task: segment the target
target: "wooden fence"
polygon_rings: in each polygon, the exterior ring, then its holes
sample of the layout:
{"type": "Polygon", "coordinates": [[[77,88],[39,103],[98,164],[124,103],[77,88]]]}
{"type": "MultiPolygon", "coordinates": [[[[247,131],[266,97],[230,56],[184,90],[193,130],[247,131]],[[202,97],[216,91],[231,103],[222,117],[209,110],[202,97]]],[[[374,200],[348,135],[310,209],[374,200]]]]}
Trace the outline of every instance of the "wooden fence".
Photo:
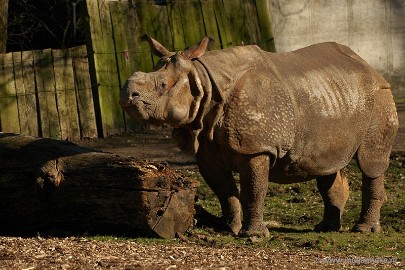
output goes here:
{"type": "Polygon", "coordinates": [[[135,70],[152,71],[155,59],[151,54],[148,44],[140,38],[147,33],[159,41],[172,51],[183,50],[199,41],[206,35],[211,36],[217,42],[213,49],[220,49],[243,44],[256,44],[267,50],[274,51],[274,46],[268,9],[268,0],[167,0],[165,5],[158,5],[154,2],[165,2],[163,1],[139,0],[125,1],[87,0],[88,40],[88,49],[92,52],[90,61],[94,70],[93,84],[97,87],[94,91],[98,94],[97,108],[100,112],[102,125],[99,127],[103,136],[119,133],[125,129],[130,130],[139,129],[139,124],[126,118],[118,104],[119,92],[125,81],[135,70]]]}
{"type": "Polygon", "coordinates": [[[85,45],[65,50],[50,50],[52,49],[8,53],[0,55],[0,131],[19,133],[35,136],[61,139],[66,140],[78,140],[86,137],[90,138],[97,137],[97,133],[91,85],[90,81],[87,51],[85,45]]]}
{"type": "Polygon", "coordinates": [[[119,92],[128,77],[137,70],[152,71],[156,59],[151,53],[147,42],[142,41],[142,36],[147,33],[159,41],[171,51],[183,50],[199,41],[206,35],[211,36],[217,42],[212,49],[221,49],[242,44],[256,44],[269,51],[274,51],[274,44],[271,31],[267,0],[170,0],[164,1],[142,0],[88,0],[82,3],[82,13],[81,18],[86,27],[87,45],[66,50],[48,50],[9,53],[0,55],[0,132],[13,132],[37,136],[71,140],[77,140],[82,138],[103,137],[123,132],[144,129],[145,125],[136,122],[125,115],[119,105],[119,92]],[[156,2],[165,2],[165,5],[157,5],[156,2]]]}

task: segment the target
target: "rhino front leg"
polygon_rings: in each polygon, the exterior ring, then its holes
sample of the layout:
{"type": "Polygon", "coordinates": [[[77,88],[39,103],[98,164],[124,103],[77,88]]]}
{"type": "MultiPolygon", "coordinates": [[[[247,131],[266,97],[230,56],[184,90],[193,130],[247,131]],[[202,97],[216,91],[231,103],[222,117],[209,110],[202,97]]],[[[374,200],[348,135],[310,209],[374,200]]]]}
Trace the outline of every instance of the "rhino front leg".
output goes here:
{"type": "Polygon", "coordinates": [[[239,192],[237,187],[231,170],[227,170],[226,168],[218,158],[218,153],[214,154],[209,151],[200,151],[196,156],[198,166],[200,173],[206,182],[218,198],[221,206],[222,213],[222,217],[227,226],[233,234],[237,235],[242,227],[241,218],[241,210],[239,198],[239,192]]]}
{"type": "Polygon", "coordinates": [[[264,201],[267,193],[269,177],[270,159],[268,155],[261,155],[257,156],[243,158],[243,162],[241,162],[239,166],[241,194],[241,202],[243,214],[243,223],[241,234],[245,236],[254,236],[267,237],[269,236],[269,232],[263,221],[264,205],[264,201]]]}
{"type": "Polygon", "coordinates": [[[358,224],[354,226],[353,231],[358,232],[377,232],[377,233],[381,231],[380,218],[380,209],[382,205],[386,199],[386,195],[384,187],[384,175],[377,178],[371,178],[363,174],[362,183],[362,208],[358,224]]]}
{"type": "Polygon", "coordinates": [[[322,222],[321,222],[315,226],[314,230],[318,232],[335,231],[339,231],[341,227],[341,218],[343,211],[344,207],[349,196],[349,187],[347,179],[342,171],[340,171],[334,174],[317,178],[317,187],[321,194],[324,204],[324,213],[322,222]]]}

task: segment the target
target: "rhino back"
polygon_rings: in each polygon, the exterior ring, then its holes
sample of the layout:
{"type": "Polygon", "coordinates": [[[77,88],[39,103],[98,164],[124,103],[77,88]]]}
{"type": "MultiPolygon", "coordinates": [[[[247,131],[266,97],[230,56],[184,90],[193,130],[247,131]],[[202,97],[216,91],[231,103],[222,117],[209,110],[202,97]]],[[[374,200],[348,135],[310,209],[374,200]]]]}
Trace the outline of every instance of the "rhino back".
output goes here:
{"type": "Polygon", "coordinates": [[[379,75],[358,56],[347,47],[333,43],[322,43],[288,53],[270,53],[262,51],[256,47],[248,46],[208,54],[204,60],[211,69],[214,78],[226,94],[226,104],[221,125],[218,129],[219,139],[234,151],[249,154],[264,152],[269,152],[277,158],[273,172],[288,176],[300,176],[323,175],[335,172],[346,165],[356,152],[367,129],[374,102],[374,94],[378,89],[389,87],[385,80],[379,75]]]}
{"type": "Polygon", "coordinates": [[[370,123],[370,118],[374,103],[375,94],[379,89],[389,87],[388,83],[363,60],[347,47],[333,43],[323,43],[315,45],[290,53],[276,55],[272,57],[275,69],[284,82],[293,100],[295,113],[295,137],[293,146],[289,151],[289,155],[286,160],[280,161],[279,168],[283,175],[291,174],[326,175],[334,172],[346,166],[358,149],[370,123]]]}

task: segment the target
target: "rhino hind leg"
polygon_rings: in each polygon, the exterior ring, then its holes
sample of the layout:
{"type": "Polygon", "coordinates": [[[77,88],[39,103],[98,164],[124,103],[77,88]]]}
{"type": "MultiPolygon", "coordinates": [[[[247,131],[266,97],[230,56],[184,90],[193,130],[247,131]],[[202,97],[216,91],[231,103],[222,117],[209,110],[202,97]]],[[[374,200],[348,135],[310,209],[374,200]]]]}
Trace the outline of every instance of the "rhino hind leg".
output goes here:
{"type": "Polygon", "coordinates": [[[343,211],[344,207],[349,196],[349,187],[347,179],[344,174],[342,170],[334,174],[325,176],[317,178],[317,187],[321,194],[324,204],[324,210],[323,219],[320,223],[315,226],[314,230],[318,232],[339,231],[341,227],[341,218],[343,211]]]}
{"type": "Polygon", "coordinates": [[[359,221],[353,228],[353,232],[377,232],[377,233],[381,231],[380,218],[380,209],[386,198],[384,186],[384,175],[377,178],[372,178],[367,176],[363,174],[362,185],[362,207],[359,221]]]}
{"type": "Polygon", "coordinates": [[[384,174],[388,167],[390,154],[392,147],[398,128],[398,120],[395,106],[390,89],[380,89],[376,94],[374,107],[371,117],[371,122],[368,130],[357,152],[357,160],[359,168],[362,173],[362,208],[358,224],[353,229],[353,231],[364,232],[379,232],[381,228],[379,220],[380,218],[380,209],[386,198],[384,186],[384,174]]]}

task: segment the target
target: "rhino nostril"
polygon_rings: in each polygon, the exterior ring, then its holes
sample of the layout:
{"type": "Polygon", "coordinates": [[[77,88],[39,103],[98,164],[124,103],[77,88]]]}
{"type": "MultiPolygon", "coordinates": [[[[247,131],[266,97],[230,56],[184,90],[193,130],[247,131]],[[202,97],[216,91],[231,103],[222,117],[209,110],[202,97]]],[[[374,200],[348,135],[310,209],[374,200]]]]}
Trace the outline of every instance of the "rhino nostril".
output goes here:
{"type": "Polygon", "coordinates": [[[136,98],[140,96],[141,95],[137,92],[133,92],[131,95],[132,98],[136,98]]]}

